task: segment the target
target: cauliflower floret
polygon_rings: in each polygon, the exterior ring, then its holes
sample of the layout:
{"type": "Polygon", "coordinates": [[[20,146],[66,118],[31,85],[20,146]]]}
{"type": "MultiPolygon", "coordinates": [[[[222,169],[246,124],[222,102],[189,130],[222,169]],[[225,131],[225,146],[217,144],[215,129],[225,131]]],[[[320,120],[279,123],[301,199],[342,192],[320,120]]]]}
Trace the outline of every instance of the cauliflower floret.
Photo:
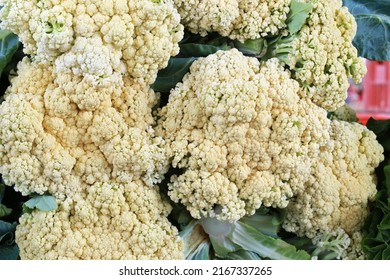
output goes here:
{"type": "Polygon", "coordinates": [[[217,217],[223,220],[237,220],[245,215],[245,205],[244,201],[240,199],[238,186],[229,180],[227,176],[218,172],[213,173],[211,174],[205,171],[189,170],[178,177],[174,176],[171,180],[170,188],[171,190],[169,194],[172,200],[176,202],[180,202],[186,206],[192,216],[197,219],[204,217],[217,217]]]}
{"type": "Polygon", "coordinates": [[[83,77],[91,81],[95,84],[102,85],[103,81],[109,78],[114,82],[118,82],[121,80],[117,78],[117,74],[123,74],[126,69],[121,63],[121,52],[110,45],[106,46],[99,35],[88,38],[80,37],[76,38],[73,46],[71,50],[58,58],[55,62],[56,67],[54,72],[61,73],[63,72],[68,73],[72,71],[75,75],[83,77]]]}
{"type": "Polygon", "coordinates": [[[142,0],[125,1],[121,0],[103,1],[89,0],[43,1],[11,0],[0,2],[4,6],[0,13],[0,28],[8,29],[18,35],[24,46],[25,53],[32,55],[36,61],[56,64],[56,71],[71,71],[75,74],[92,79],[96,82],[114,76],[114,82],[118,82],[118,76],[129,75],[140,83],[148,85],[153,83],[159,70],[166,67],[170,57],[176,55],[179,51],[178,43],[183,37],[183,27],[180,23],[180,16],[173,5],[173,0],[158,1],[142,0]]]}
{"type": "Polygon", "coordinates": [[[166,140],[168,157],[172,159],[172,165],[186,171],[181,175],[173,177],[169,189],[169,195],[174,201],[183,203],[195,219],[207,215],[226,220],[236,220],[246,214],[251,215],[261,206],[286,207],[290,197],[303,190],[304,183],[309,179],[312,162],[319,153],[319,147],[327,144],[329,121],[326,117],[326,111],[316,106],[306,99],[299,99],[299,86],[282,67],[278,60],[274,59],[261,63],[256,59],[246,57],[235,49],[227,51],[221,51],[193,63],[189,72],[171,93],[168,104],[160,112],[161,118],[155,132],[166,140]],[[214,212],[216,204],[220,212],[214,212]]]}
{"type": "Polygon", "coordinates": [[[178,235],[177,229],[170,224],[166,217],[170,210],[169,204],[163,201],[157,189],[146,186],[140,181],[125,184],[118,184],[110,182],[93,184],[86,195],[57,201],[58,206],[56,210],[48,212],[44,212],[37,210],[22,215],[16,231],[16,241],[20,250],[21,259],[100,259],[104,260],[113,259],[183,259],[182,242],[178,235]],[[134,184],[138,192],[135,196],[134,184]]]}
{"type": "Polygon", "coordinates": [[[335,120],[340,120],[350,122],[357,122],[358,120],[358,118],[355,111],[347,104],[345,104],[339,108],[335,111],[331,113],[330,118],[330,119],[335,120]]]}
{"type": "Polygon", "coordinates": [[[72,29],[73,16],[65,11],[63,6],[55,6],[50,9],[42,11],[39,19],[32,19],[33,22],[38,21],[31,25],[36,25],[36,29],[32,36],[37,45],[37,59],[44,61],[50,61],[52,56],[54,57],[69,50],[73,44],[74,36],[73,27],[72,29]]]}
{"type": "Polygon", "coordinates": [[[165,146],[164,141],[160,138],[155,138],[149,137],[154,134],[153,130],[146,131],[136,128],[129,128],[126,134],[122,136],[118,135],[99,147],[105,156],[109,164],[113,166],[112,176],[116,178],[119,182],[124,182],[136,176],[142,176],[148,184],[153,184],[159,182],[163,179],[164,175],[167,170],[168,163],[165,152],[163,148],[165,146]]]}
{"type": "Polygon", "coordinates": [[[182,23],[192,32],[206,37],[207,33],[217,32],[223,36],[242,41],[249,39],[256,39],[270,35],[274,35],[278,34],[280,30],[286,27],[286,21],[291,0],[270,0],[266,1],[230,0],[216,0],[208,1],[192,0],[188,1],[184,0],[174,0],[175,5],[182,18],[182,23]]]}
{"type": "Polygon", "coordinates": [[[205,1],[193,0],[188,1],[180,0],[174,0],[174,3],[181,17],[181,21],[187,29],[194,33],[204,36],[211,32],[217,32],[223,36],[228,36],[232,30],[234,21],[240,16],[240,12],[238,4],[239,1],[233,0],[234,1],[218,0],[205,1]]]}
{"type": "Polygon", "coordinates": [[[160,137],[156,137],[151,125],[155,122],[151,111],[157,99],[153,91],[126,78],[122,86],[102,88],[87,83],[75,84],[80,81],[72,73],[56,75],[51,72],[52,68],[42,64],[32,63],[26,57],[19,65],[18,76],[12,79],[12,84],[7,90],[4,101],[0,106],[0,171],[7,184],[11,185],[24,194],[49,192],[58,198],[73,197],[77,191],[87,190],[89,185],[99,181],[104,182],[115,178],[120,182],[126,182],[133,178],[141,178],[149,185],[160,182],[167,169],[168,161],[164,148],[166,142],[160,137]],[[83,98],[82,104],[75,103],[84,88],[88,91],[83,98]],[[144,104],[141,108],[135,107],[139,102],[144,104]],[[89,96],[91,103],[86,102],[89,96]],[[101,99],[96,97],[101,93],[101,99]]]}
{"type": "Polygon", "coordinates": [[[318,231],[327,232],[340,228],[344,230],[350,236],[356,232],[360,232],[368,212],[368,202],[373,200],[376,193],[376,179],[374,170],[383,159],[383,148],[376,140],[375,134],[359,123],[350,123],[333,119],[330,132],[331,140],[328,146],[318,156],[318,161],[312,170],[311,179],[306,183],[304,192],[292,198],[287,208],[287,218],[283,225],[286,230],[310,237],[314,236],[318,231]]]}

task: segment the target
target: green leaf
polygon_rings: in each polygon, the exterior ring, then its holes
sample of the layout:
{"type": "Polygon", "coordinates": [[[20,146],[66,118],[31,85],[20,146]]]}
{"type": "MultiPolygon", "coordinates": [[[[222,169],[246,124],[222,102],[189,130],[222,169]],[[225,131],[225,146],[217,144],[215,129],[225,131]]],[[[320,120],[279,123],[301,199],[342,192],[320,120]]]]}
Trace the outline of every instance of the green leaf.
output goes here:
{"type": "Polygon", "coordinates": [[[313,8],[313,4],[310,2],[306,3],[302,2],[298,2],[297,0],[292,0],[289,13],[288,12],[286,23],[290,34],[294,34],[298,32],[302,28],[306,21],[313,8]]]}
{"type": "Polygon", "coordinates": [[[183,241],[183,247],[184,258],[186,259],[190,259],[195,256],[199,254],[198,249],[199,251],[199,246],[205,242],[206,241],[208,242],[209,240],[207,235],[204,231],[202,227],[198,222],[197,220],[192,220],[189,224],[184,227],[184,228],[179,234],[183,241]]]}
{"type": "Polygon", "coordinates": [[[6,30],[0,30],[0,77],[4,69],[11,60],[13,56],[17,50],[19,46],[19,40],[17,36],[11,32],[6,30]]]}
{"type": "Polygon", "coordinates": [[[228,254],[225,259],[230,260],[261,260],[260,256],[257,254],[253,252],[245,250],[238,250],[238,251],[228,254]]]}
{"type": "Polygon", "coordinates": [[[196,57],[182,58],[176,58],[174,57],[169,60],[167,67],[160,71],[158,73],[156,80],[152,86],[152,90],[159,92],[164,92],[166,93],[176,86],[177,83],[181,82],[184,76],[188,71],[193,62],[197,59],[196,57]]]}
{"type": "Polygon", "coordinates": [[[233,242],[242,247],[242,249],[254,252],[258,254],[262,257],[278,260],[288,260],[294,259],[310,260],[310,255],[306,252],[301,250],[297,250],[294,246],[280,239],[275,238],[267,236],[250,226],[245,224],[238,221],[235,224],[235,228],[230,234],[230,238],[233,242]]]}
{"type": "Polygon", "coordinates": [[[12,245],[0,246],[0,260],[17,260],[19,255],[19,249],[17,245],[15,244],[12,245]]]}
{"type": "Polygon", "coordinates": [[[379,61],[390,60],[390,1],[386,0],[343,0],[343,4],[348,7],[349,11],[354,15],[357,23],[357,33],[353,41],[354,46],[358,49],[359,55],[369,59],[379,61]]]}
{"type": "Polygon", "coordinates": [[[9,208],[1,203],[3,200],[5,192],[6,185],[1,181],[0,184],[0,218],[10,215],[12,213],[12,209],[9,208]]]}
{"type": "Polygon", "coordinates": [[[388,134],[390,130],[390,120],[375,120],[374,118],[370,117],[366,124],[367,128],[368,128],[372,131],[378,136],[384,136],[388,134]]]}
{"type": "Polygon", "coordinates": [[[205,44],[191,43],[186,43],[188,44],[184,44],[180,45],[180,52],[176,57],[176,58],[180,58],[201,57],[205,57],[211,54],[213,54],[220,50],[228,50],[231,48],[227,45],[217,46],[205,44]]]}
{"type": "MultiPolygon", "coordinates": [[[[390,198],[390,165],[386,165],[384,168],[385,179],[386,181],[385,180],[386,191],[387,197],[390,198]]],[[[390,210],[390,205],[388,202],[387,207],[387,212],[389,212],[390,210]]]]}
{"type": "Polygon", "coordinates": [[[231,48],[226,44],[215,46],[216,45],[193,43],[186,43],[180,45],[180,53],[175,57],[170,58],[167,67],[159,71],[156,80],[152,86],[152,89],[159,92],[169,93],[171,89],[175,87],[177,83],[181,82],[184,76],[188,71],[193,62],[200,57],[205,57],[216,52],[220,50],[227,50],[231,48]]]}
{"type": "Polygon", "coordinates": [[[232,242],[228,236],[220,235],[217,236],[209,235],[210,240],[215,253],[217,256],[223,258],[227,256],[227,255],[240,249],[239,245],[238,247],[234,242],[232,242]]]}
{"type": "Polygon", "coordinates": [[[390,246],[388,245],[387,244],[387,248],[383,250],[382,257],[381,259],[384,260],[390,260],[390,246]]]}
{"type": "Polygon", "coordinates": [[[0,204],[3,200],[6,186],[2,183],[0,183],[0,204]]]}
{"type": "Polygon", "coordinates": [[[55,199],[53,196],[47,195],[38,195],[31,198],[31,199],[24,203],[24,206],[32,210],[36,208],[42,211],[48,212],[49,211],[55,210],[57,208],[57,204],[55,199]]]}
{"type": "Polygon", "coordinates": [[[209,241],[204,240],[203,242],[199,244],[195,251],[188,255],[186,259],[189,260],[209,260],[210,258],[210,245],[209,241]]]}
{"type": "Polygon", "coordinates": [[[0,242],[4,244],[8,244],[6,245],[12,244],[14,239],[14,235],[13,232],[10,231],[1,235],[0,236],[0,242]]]}
{"type": "Polygon", "coordinates": [[[1,220],[0,221],[0,242],[4,237],[4,236],[10,232],[14,232],[16,228],[16,223],[8,223],[1,220]]]}
{"type": "Polygon", "coordinates": [[[227,221],[219,220],[215,218],[205,217],[200,220],[200,224],[202,225],[203,229],[208,235],[213,248],[215,253],[219,257],[226,257],[226,255],[239,249],[241,249],[233,243],[228,237],[229,233],[234,229],[234,223],[227,221]]]}
{"type": "Polygon", "coordinates": [[[264,56],[267,50],[267,42],[264,38],[260,38],[258,39],[250,39],[246,41],[243,43],[237,40],[233,42],[234,46],[235,47],[244,54],[246,55],[260,57],[264,56]]]}
{"type": "Polygon", "coordinates": [[[281,226],[273,224],[274,216],[267,214],[263,214],[255,213],[254,215],[250,216],[245,216],[239,220],[241,222],[251,226],[262,233],[273,237],[277,237],[277,234],[281,226]]]}
{"type": "Polygon", "coordinates": [[[382,231],[383,230],[390,230],[390,213],[386,215],[382,220],[378,226],[378,229],[382,231]]]}
{"type": "Polygon", "coordinates": [[[0,218],[7,216],[10,214],[11,214],[12,211],[13,210],[0,203],[0,218]]]}

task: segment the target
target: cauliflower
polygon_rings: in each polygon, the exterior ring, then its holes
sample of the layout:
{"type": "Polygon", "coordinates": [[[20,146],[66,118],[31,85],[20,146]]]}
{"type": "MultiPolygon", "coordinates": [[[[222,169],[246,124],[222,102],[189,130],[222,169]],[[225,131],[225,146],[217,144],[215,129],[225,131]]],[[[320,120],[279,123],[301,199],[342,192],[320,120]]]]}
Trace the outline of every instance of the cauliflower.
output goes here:
{"type": "MultiPolygon", "coordinates": [[[[0,0],[0,28],[10,30],[19,36],[27,55],[18,65],[17,75],[10,77],[10,83],[0,107],[0,173],[4,182],[25,195],[52,195],[59,206],[55,209],[25,209],[15,233],[21,259],[182,259],[185,247],[176,227],[168,220],[182,214],[179,226],[185,225],[190,215],[200,223],[210,238],[204,249],[214,246],[209,254],[221,258],[240,248],[251,251],[251,242],[268,242],[264,248],[276,246],[273,257],[309,258],[307,253],[283,252],[286,244],[278,239],[277,232],[281,224],[285,230],[311,239],[311,245],[318,249],[314,257],[364,258],[359,243],[362,238],[362,227],[368,212],[368,204],[376,195],[375,169],[383,159],[383,150],[372,132],[356,122],[356,115],[344,105],[349,79],[360,82],[367,69],[351,43],[356,31],[356,22],[340,0],[275,0],[271,1],[221,0],[200,1],[192,0],[63,0],[0,0]],[[256,231],[257,211],[261,206],[286,209],[286,218],[277,217],[273,229],[256,231]],[[157,82],[173,84],[190,66],[190,70],[171,91],[167,105],[159,108],[160,94],[154,91],[157,73],[168,66],[157,82]],[[174,203],[182,203],[186,208],[170,216],[172,206],[157,185],[163,181],[171,165],[167,194],[174,203]],[[228,241],[235,236],[230,230],[220,235],[222,229],[232,229],[233,224],[239,239],[228,241]],[[184,34],[184,26],[196,36],[188,34],[179,46],[184,34]],[[240,242],[250,235],[249,242],[240,242]]],[[[274,217],[267,215],[267,224],[274,217]]]]}
{"type": "Polygon", "coordinates": [[[20,223],[17,227],[16,234],[16,241],[20,249],[20,255],[22,259],[100,259],[104,260],[113,259],[182,259],[182,242],[178,237],[177,229],[171,225],[166,216],[170,211],[170,205],[162,200],[156,187],[152,188],[146,187],[142,181],[133,181],[123,184],[119,184],[108,181],[103,183],[94,183],[85,194],[58,201],[58,209],[46,213],[35,209],[32,213],[25,213],[20,219],[20,223]]]}
{"type": "Polygon", "coordinates": [[[12,185],[24,195],[35,193],[41,194],[48,192],[60,199],[67,197],[73,197],[76,193],[84,191],[97,181],[104,182],[115,179],[117,183],[130,181],[134,178],[142,178],[145,183],[150,186],[162,180],[168,164],[164,148],[164,139],[154,136],[153,125],[152,107],[156,104],[158,96],[149,88],[135,83],[127,78],[121,86],[102,88],[87,84],[84,79],[80,81],[80,77],[72,74],[55,74],[52,68],[33,62],[26,58],[19,63],[18,76],[12,80],[12,86],[7,90],[4,101],[0,107],[0,171],[6,184],[12,185]]]}
{"type": "Polygon", "coordinates": [[[301,235],[312,237],[319,231],[324,232],[330,232],[340,227],[350,236],[361,231],[364,221],[368,213],[368,202],[374,199],[376,192],[376,179],[374,170],[383,159],[383,148],[376,140],[375,134],[359,123],[352,123],[336,120],[332,120],[330,133],[331,141],[318,156],[318,161],[314,167],[310,179],[305,185],[305,191],[292,198],[287,208],[287,217],[283,226],[287,231],[291,231],[301,235]]]}
{"type": "Polygon", "coordinates": [[[358,118],[355,111],[346,103],[344,105],[339,108],[335,111],[331,113],[329,117],[330,117],[331,120],[340,120],[350,122],[358,122],[359,119],[358,118]]]}
{"type": "Polygon", "coordinates": [[[282,208],[287,206],[289,198],[303,191],[303,186],[310,176],[312,163],[319,154],[319,147],[326,146],[329,140],[329,121],[326,117],[326,111],[316,106],[310,100],[299,98],[299,84],[290,78],[289,72],[284,70],[276,58],[262,63],[256,59],[247,57],[235,49],[227,51],[220,51],[205,58],[201,58],[192,64],[190,71],[171,93],[168,105],[160,111],[161,118],[156,129],[156,134],[166,139],[168,154],[172,161],[172,165],[183,170],[182,174],[173,177],[169,187],[169,195],[173,201],[183,203],[195,219],[204,216],[216,217],[223,220],[237,220],[245,215],[251,215],[262,205],[282,208]]]}
{"type": "Polygon", "coordinates": [[[302,96],[310,98],[316,105],[320,106],[329,111],[334,111],[343,105],[347,96],[347,90],[349,86],[348,78],[353,78],[356,84],[361,81],[366,72],[366,68],[363,58],[358,57],[357,50],[352,44],[352,40],[356,32],[356,24],[355,20],[346,7],[342,7],[342,0],[320,0],[316,1],[306,0],[305,2],[313,3],[313,10],[309,16],[305,24],[298,33],[282,38],[275,44],[273,52],[271,56],[275,55],[285,62],[292,71],[292,77],[299,82],[303,89],[301,92],[302,96]]]}
{"type": "Polygon", "coordinates": [[[171,0],[162,1],[138,0],[127,1],[121,0],[100,1],[94,0],[80,1],[74,0],[58,1],[0,0],[0,6],[4,6],[0,11],[1,28],[10,30],[17,34],[24,46],[25,53],[33,55],[36,60],[45,63],[55,63],[57,72],[72,72],[77,75],[88,76],[96,81],[100,78],[108,78],[119,75],[129,75],[139,83],[152,84],[156,77],[158,70],[166,67],[170,56],[176,55],[179,51],[178,43],[183,36],[183,27],[180,23],[180,17],[175,9],[171,0]]]}
{"type": "Polygon", "coordinates": [[[249,39],[255,39],[271,35],[277,35],[281,29],[285,28],[287,16],[291,0],[252,1],[246,0],[216,0],[208,1],[192,0],[188,1],[184,0],[174,0],[175,5],[182,18],[182,22],[189,31],[205,36],[209,33],[213,32],[217,32],[223,36],[242,41],[249,39]]]}

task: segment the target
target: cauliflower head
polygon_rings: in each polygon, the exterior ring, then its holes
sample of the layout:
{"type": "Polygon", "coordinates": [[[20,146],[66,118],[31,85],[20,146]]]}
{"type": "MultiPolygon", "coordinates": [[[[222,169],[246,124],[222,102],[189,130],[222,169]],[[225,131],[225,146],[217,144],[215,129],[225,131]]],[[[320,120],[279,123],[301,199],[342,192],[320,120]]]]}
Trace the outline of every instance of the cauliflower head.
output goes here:
{"type": "Polygon", "coordinates": [[[213,0],[209,1],[193,0],[188,1],[184,0],[174,0],[174,3],[181,17],[181,21],[187,29],[194,33],[206,36],[208,33],[217,32],[223,36],[242,41],[249,39],[256,39],[270,35],[274,35],[278,34],[280,30],[285,28],[287,16],[291,0],[270,0],[264,1],[254,0],[213,0]]]}
{"type": "Polygon", "coordinates": [[[287,217],[283,226],[288,231],[309,237],[313,237],[319,232],[330,232],[340,227],[350,236],[361,230],[365,219],[368,214],[368,202],[373,200],[376,193],[376,182],[375,169],[383,159],[383,148],[377,141],[374,133],[361,124],[337,120],[332,120],[330,132],[331,140],[318,156],[318,161],[313,166],[311,178],[305,185],[305,191],[291,199],[287,209],[287,217]]]}
{"type": "Polygon", "coordinates": [[[328,133],[330,122],[326,117],[326,111],[313,104],[310,100],[299,98],[299,84],[290,77],[290,73],[284,70],[278,60],[274,59],[261,63],[255,58],[246,57],[235,48],[228,51],[221,51],[193,63],[189,72],[170,94],[168,105],[159,112],[161,117],[155,132],[166,140],[168,155],[172,160],[172,165],[182,170],[181,174],[172,177],[169,186],[169,195],[173,201],[183,203],[194,218],[210,216],[223,220],[237,220],[243,216],[253,214],[261,205],[286,208],[289,198],[304,190],[303,186],[310,176],[312,163],[318,155],[319,147],[326,145],[330,137],[328,133]]]}
{"type": "Polygon", "coordinates": [[[30,213],[23,214],[16,230],[16,241],[20,249],[20,255],[22,259],[38,260],[57,259],[85,260],[134,259],[183,259],[182,242],[178,235],[177,229],[171,225],[166,217],[171,209],[169,203],[163,201],[156,187],[151,188],[146,186],[142,181],[137,180],[121,184],[112,182],[96,183],[90,186],[87,192],[81,195],[57,201],[58,206],[56,210],[48,212],[34,210],[30,213]]]}
{"type": "Polygon", "coordinates": [[[109,77],[115,74],[129,75],[141,83],[152,84],[159,69],[166,67],[170,56],[176,55],[179,51],[178,43],[183,35],[183,27],[180,23],[180,17],[173,5],[172,0],[157,1],[145,0],[133,0],[129,1],[121,0],[89,0],[85,1],[71,0],[60,1],[56,0],[45,1],[29,0],[0,0],[0,6],[4,6],[0,11],[0,28],[8,29],[18,35],[24,46],[25,53],[32,55],[38,61],[52,63],[58,59],[56,71],[71,71],[75,74],[88,75],[96,80],[109,77]]]}
{"type": "Polygon", "coordinates": [[[347,90],[349,86],[349,78],[352,78],[357,84],[361,81],[366,72],[366,67],[363,58],[359,57],[356,49],[352,44],[352,40],[356,32],[356,24],[355,20],[346,7],[342,7],[342,0],[321,0],[315,1],[307,0],[304,2],[312,2],[314,7],[306,23],[298,33],[289,38],[282,39],[280,43],[280,51],[283,53],[287,46],[292,47],[287,59],[283,59],[292,71],[292,77],[298,81],[303,89],[301,92],[304,97],[308,97],[316,104],[331,112],[336,110],[344,104],[347,97],[347,90]],[[291,43],[286,42],[291,40],[291,43]]]}
{"type": "Polygon", "coordinates": [[[35,193],[41,194],[48,192],[59,198],[71,197],[80,192],[84,192],[93,183],[114,180],[119,183],[130,181],[134,178],[142,178],[147,185],[152,185],[162,180],[168,164],[164,148],[164,140],[160,137],[155,137],[152,126],[154,122],[152,107],[157,103],[157,96],[152,90],[129,79],[124,79],[122,86],[95,87],[74,74],[55,74],[50,67],[32,62],[26,57],[19,65],[18,76],[12,79],[12,84],[7,90],[4,101],[0,106],[0,171],[6,184],[12,185],[24,195],[35,193]]]}

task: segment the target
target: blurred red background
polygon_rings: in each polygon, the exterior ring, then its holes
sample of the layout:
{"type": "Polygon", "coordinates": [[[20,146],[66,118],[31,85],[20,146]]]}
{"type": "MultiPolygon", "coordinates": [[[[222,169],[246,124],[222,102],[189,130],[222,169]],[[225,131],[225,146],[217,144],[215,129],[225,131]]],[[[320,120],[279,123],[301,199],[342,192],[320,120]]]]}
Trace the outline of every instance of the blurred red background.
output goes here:
{"type": "Polygon", "coordinates": [[[377,119],[390,119],[390,61],[382,62],[372,61],[366,60],[367,69],[367,73],[362,83],[358,85],[354,85],[352,81],[348,93],[347,102],[356,112],[360,122],[365,124],[370,117],[377,119]]]}

